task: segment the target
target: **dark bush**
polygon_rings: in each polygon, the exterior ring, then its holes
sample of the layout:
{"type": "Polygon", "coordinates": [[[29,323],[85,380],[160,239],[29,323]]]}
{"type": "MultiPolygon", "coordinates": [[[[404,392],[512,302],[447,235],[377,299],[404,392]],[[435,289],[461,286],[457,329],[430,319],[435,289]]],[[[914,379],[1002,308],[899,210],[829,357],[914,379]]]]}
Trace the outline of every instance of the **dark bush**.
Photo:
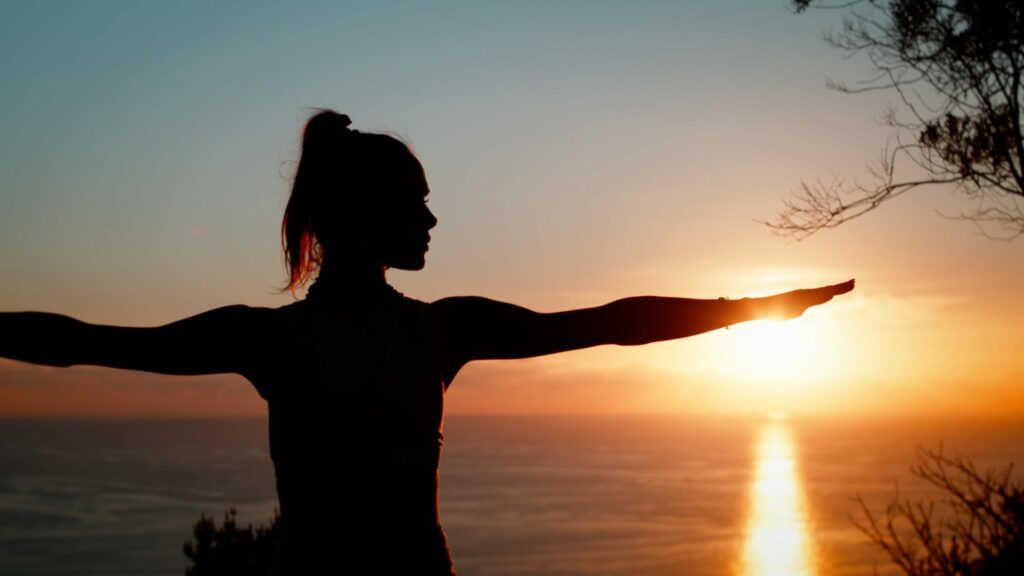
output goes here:
{"type": "Polygon", "coordinates": [[[283,535],[283,525],[280,521],[280,515],[277,510],[269,526],[261,525],[254,528],[251,524],[243,528],[238,525],[234,507],[225,512],[223,525],[218,527],[214,519],[203,514],[193,527],[194,540],[184,543],[183,552],[193,564],[186,569],[186,576],[270,576],[276,557],[277,547],[283,535]]]}

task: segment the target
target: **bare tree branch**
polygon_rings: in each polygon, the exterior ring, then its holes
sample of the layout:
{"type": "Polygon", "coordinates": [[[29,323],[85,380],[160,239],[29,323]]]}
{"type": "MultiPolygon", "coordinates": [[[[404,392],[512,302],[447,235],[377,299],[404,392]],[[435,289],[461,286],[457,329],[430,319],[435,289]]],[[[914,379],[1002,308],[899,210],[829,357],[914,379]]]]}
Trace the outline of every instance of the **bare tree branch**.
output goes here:
{"type": "Polygon", "coordinates": [[[936,450],[918,449],[918,462],[910,468],[914,475],[940,491],[942,498],[912,500],[902,497],[898,489],[894,497],[881,513],[874,513],[861,496],[857,496],[860,517],[852,518],[854,525],[885,553],[903,572],[911,576],[940,575],[1024,574],[1024,484],[1014,478],[1012,464],[1002,469],[981,471],[969,460],[958,455],[947,456],[941,446],[936,450]]]}
{"type": "Polygon", "coordinates": [[[974,208],[950,219],[971,221],[990,238],[1013,239],[1024,235],[1024,141],[1021,100],[1024,95],[1024,5],[1015,0],[960,1],[956,0],[859,0],[832,2],[793,0],[796,13],[813,7],[848,11],[839,31],[823,35],[826,42],[844,52],[844,57],[865,56],[874,69],[874,76],[853,86],[829,78],[827,87],[848,94],[892,90],[909,116],[902,119],[896,109],[886,109],[882,120],[894,130],[895,148],[884,148],[881,160],[868,167],[872,183],[847,185],[836,176],[829,181],[802,182],[783,203],[784,208],[773,221],[761,221],[775,234],[801,240],[824,228],[832,228],[859,217],[907,191],[940,185],[974,200],[974,208]]]}

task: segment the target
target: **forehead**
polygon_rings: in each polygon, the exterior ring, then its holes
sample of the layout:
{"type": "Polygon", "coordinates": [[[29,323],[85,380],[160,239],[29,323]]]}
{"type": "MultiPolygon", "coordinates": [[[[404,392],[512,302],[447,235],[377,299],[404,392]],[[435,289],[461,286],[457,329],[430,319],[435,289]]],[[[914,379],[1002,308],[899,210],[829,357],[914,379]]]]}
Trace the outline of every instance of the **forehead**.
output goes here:
{"type": "Polygon", "coordinates": [[[430,192],[423,167],[418,160],[409,152],[402,161],[396,163],[392,175],[392,179],[391,183],[402,191],[406,191],[419,197],[426,197],[430,192]]]}

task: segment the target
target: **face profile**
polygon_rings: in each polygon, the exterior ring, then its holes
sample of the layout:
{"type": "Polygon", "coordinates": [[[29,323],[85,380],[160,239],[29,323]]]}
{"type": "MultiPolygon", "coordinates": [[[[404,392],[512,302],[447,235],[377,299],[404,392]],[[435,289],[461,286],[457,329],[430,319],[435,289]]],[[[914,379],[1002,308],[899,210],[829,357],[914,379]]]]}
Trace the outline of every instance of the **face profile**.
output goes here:
{"type": "Polygon", "coordinates": [[[423,269],[425,265],[425,255],[429,248],[430,232],[439,222],[427,205],[429,190],[422,167],[411,153],[408,161],[404,162],[393,180],[385,178],[385,184],[376,196],[381,200],[375,203],[373,220],[378,222],[369,233],[369,248],[374,251],[379,263],[390,268],[412,271],[423,269]]]}

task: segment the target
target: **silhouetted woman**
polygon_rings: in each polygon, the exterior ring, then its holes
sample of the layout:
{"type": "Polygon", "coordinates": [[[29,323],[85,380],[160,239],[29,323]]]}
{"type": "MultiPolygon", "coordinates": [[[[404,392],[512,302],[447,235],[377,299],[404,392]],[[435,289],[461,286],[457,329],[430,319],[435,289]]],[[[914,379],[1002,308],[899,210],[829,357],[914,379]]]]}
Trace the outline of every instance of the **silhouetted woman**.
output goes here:
{"type": "Polygon", "coordinates": [[[473,360],[526,358],[607,344],[636,345],[684,337],[759,318],[790,318],[853,288],[853,282],[759,298],[705,300],[646,296],[627,298],[595,307],[547,314],[477,296],[448,297],[429,304],[400,294],[385,281],[386,269],[422,270],[432,229],[438,222],[425,203],[429,191],[422,167],[407,145],[389,136],[350,130],[348,116],[325,110],[311,117],[304,130],[302,152],[281,229],[292,291],[315,278],[304,299],[278,308],[224,306],[161,327],[139,328],[93,325],[60,315],[33,312],[0,314],[0,356],[51,366],[94,365],[180,375],[236,373],[248,379],[268,404],[271,453],[287,536],[279,554],[276,574],[374,574],[447,575],[455,573],[437,509],[444,393],[462,366],[473,360]]]}

